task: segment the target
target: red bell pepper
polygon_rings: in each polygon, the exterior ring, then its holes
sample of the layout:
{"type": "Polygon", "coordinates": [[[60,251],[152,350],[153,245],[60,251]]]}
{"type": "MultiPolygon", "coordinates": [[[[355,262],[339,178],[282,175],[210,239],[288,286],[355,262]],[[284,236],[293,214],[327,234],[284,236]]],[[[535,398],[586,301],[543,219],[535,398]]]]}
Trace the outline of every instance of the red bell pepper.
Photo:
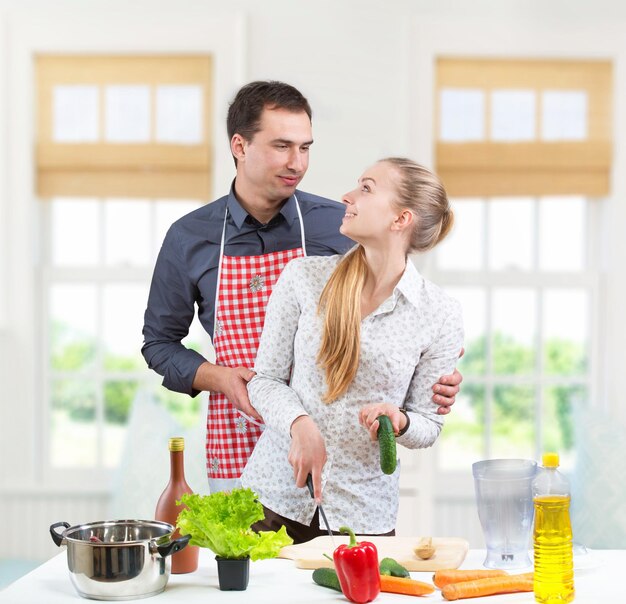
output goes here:
{"type": "Polygon", "coordinates": [[[377,549],[373,543],[365,541],[357,543],[354,532],[346,527],[340,527],[340,533],[350,535],[350,541],[348,545],[342,544],[335,549],[333,557],[339,581],[344,595],[352,602],[359,604],[363,604],[374,600],[380,592],[380,576],[377,549]]]}

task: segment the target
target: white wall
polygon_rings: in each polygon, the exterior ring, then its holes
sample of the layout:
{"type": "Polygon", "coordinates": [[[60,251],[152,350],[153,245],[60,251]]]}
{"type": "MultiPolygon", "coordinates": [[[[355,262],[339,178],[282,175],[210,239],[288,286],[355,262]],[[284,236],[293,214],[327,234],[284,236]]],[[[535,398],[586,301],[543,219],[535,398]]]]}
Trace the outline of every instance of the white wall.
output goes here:
{"type": "MultiPolygon", "coordinates": [[[[626,10],[620,0],[555,0],[549,2],[534,0],[474,0],[465,4],[451,0],[318,0],[314,2],[279,0],[225,2],[217,0],[94,0],[0,0],[0,517],[17,520],[18,501],[28,501],[32,515],[45,508],[46,493],[53,493],[56,515],[63,506],[59,493],[38,473],[41,404],[37,392],[38,348],[36,316],[37,211],[33,191],[33,102],[32,53],[39,51],[212,51],[217,55],[215,196],[226,191],[233,173],[223,126],[227,103],[239,85],[249,80],[272,78],[292,82],[308,96],[313,106],[315,143],[304,189],[332,197],[349,189],[365,165],[386,154],[408,154],[428,164],[432,163],[432,113],[433,59],[438,54],[580,57],[603,57],[615,61],[615,142],[613,196],[602,203],[604,253],[603,292],[600,309],[604,329],[596,362],[601,369],[601,396],[594,403],[616,416],[626,418],[620,395],[626,323],[621,310],[626,307],[626,240],[621,233],[625,224],[626,128],[622,107],[626,107],[626,10]]],[[[439,533],[458,534],[470,520],[432,515],[439,505],[430,498],[424,509],[439,533]]],[[[95,520],[103,512],[106,495],[83,496],[78,520],[95,520]]],[[[20,549],[19,540],[12,544],[16,556],[40,556],[54,553],[44,545],[50,509],[41,518],[36,534],[43,535],[38,551],[20,549]]],[[[476,538],[476,524],[467,529],[476,538]]]]}

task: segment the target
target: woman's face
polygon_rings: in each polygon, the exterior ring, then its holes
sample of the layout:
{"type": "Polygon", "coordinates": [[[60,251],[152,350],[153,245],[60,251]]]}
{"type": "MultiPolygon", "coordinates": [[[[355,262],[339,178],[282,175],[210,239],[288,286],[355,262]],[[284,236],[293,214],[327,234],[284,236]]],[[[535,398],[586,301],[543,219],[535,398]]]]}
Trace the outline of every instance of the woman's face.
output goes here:
{"type": "Polygon", "coordinates": [[[339,231],[360,244],[384,243],[392,234],[391,226],[400,213],[393,205],[397,195],[395,183],[399,177],[397,170],[391,165],[385,162],[378,162],[364,172],[358,181],[358,186],[343,196],[342,201],[346,205],[345,214],[339,231]]]}

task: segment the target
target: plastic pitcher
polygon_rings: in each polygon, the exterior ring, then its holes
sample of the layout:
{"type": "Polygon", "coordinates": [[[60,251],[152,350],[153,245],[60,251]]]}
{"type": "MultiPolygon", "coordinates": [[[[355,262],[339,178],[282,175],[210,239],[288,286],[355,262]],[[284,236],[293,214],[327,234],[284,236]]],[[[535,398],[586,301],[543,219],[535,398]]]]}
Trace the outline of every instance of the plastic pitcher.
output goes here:
{"type": "Polygon", "coordinates": [[[533,519],[532,481],[537,471],[536,461],[520,459],[493,459],[474,463],[472,467],[473,471],[478,512],[486,543],[487,555],[483,565],[489,568],[508,569],[524,568],[532,566],[529,554],[530,541],[532,533],[533,519]]]}

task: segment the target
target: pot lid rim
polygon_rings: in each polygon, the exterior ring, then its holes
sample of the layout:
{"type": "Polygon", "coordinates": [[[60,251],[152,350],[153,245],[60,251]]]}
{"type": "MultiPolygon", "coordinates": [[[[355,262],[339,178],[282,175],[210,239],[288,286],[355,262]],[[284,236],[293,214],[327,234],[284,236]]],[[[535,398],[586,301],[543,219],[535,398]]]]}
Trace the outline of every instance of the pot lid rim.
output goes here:
{"type": "Polygon", "coordinates": [[[174,532],[175,528],[172,524],[166,522],[155,520],[119,519],[121,520],[110,520],[98,521],[74,525],[69,527],[63,531],[62,536],[68,541],[87,544],[94,546],[114,546],[134,544],[140,544],[152,541],[157,540],[174,532]],[[79,531],[116,525],[153,526],[162,528],[166,530],[164,533],[150,537],[125,541],[108,542],[104,543],[92,542],[86,539],[81,539],[71,536],[71,534],[79,531]]]}

